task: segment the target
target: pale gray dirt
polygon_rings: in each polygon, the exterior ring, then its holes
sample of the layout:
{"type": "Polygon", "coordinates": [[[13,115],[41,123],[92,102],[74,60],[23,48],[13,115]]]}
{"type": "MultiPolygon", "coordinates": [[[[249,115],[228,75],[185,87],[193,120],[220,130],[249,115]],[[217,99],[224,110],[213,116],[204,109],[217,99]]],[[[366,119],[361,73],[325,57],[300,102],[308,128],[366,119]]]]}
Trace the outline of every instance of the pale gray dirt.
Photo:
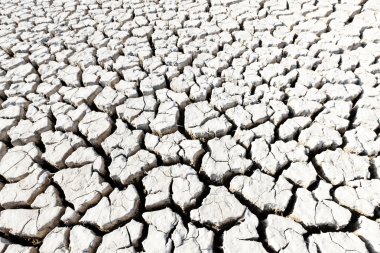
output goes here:
{"type": "Polygon", "coordinates": [[[237,253],[380,253],[380,0],[25,0],[0,0],[0,253],[143,253],[237,253]]]}

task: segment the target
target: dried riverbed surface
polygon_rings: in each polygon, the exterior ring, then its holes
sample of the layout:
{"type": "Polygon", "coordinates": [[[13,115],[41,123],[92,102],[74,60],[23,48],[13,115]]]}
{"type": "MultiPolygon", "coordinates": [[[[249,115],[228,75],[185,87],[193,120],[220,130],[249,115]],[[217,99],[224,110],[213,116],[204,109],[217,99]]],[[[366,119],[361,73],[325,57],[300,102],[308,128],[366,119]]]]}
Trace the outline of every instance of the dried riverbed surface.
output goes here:
{"type": "Polygon", "coordinates": [[[0,0],[0,253],[106,253],[110,252],[243,253],[380,253],[380,5],[378,0],[120,0],[0,0]]]}

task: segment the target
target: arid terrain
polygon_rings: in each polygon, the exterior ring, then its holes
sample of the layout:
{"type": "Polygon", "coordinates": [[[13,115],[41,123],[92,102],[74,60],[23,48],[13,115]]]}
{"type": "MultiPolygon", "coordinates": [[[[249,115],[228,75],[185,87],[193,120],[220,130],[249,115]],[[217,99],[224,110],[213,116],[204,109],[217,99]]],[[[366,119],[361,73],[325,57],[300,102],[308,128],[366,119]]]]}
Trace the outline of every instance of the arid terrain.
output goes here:
{"type": "Polygon", "coordinates": [[[167,253],[380,253],[380,0],[96,0],[0,0],[0,253],[7,253],[167,253]]]}

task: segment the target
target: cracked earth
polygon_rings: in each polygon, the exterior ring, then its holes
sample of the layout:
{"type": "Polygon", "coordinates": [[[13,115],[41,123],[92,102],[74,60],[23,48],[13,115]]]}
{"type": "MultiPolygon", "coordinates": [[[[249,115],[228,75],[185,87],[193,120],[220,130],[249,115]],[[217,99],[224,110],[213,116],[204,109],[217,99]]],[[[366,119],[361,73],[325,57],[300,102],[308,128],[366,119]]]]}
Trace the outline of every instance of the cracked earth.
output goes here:
{"type": "Polygon", "coordinates": [[[0,0],[0,253],[132,253],[136,252],[159,253],[236,253],[380,253],[380,5],[378,0],[135,0],[0,0]]]}

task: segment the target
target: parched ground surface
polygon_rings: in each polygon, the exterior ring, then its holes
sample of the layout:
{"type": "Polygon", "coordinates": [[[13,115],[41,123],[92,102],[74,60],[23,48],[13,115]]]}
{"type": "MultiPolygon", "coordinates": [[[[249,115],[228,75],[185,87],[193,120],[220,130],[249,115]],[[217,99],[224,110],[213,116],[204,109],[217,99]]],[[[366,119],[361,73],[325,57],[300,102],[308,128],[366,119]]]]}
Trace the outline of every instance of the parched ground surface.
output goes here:
{"type": "Polygon", "coordinates": [[[379,0],[189,0],[182,1],[102,0],[0,0],[0,253],[55,253],[162,252],[191,253],[221,252],[318,253],[380,253],[380,6],[379,0]]]}

